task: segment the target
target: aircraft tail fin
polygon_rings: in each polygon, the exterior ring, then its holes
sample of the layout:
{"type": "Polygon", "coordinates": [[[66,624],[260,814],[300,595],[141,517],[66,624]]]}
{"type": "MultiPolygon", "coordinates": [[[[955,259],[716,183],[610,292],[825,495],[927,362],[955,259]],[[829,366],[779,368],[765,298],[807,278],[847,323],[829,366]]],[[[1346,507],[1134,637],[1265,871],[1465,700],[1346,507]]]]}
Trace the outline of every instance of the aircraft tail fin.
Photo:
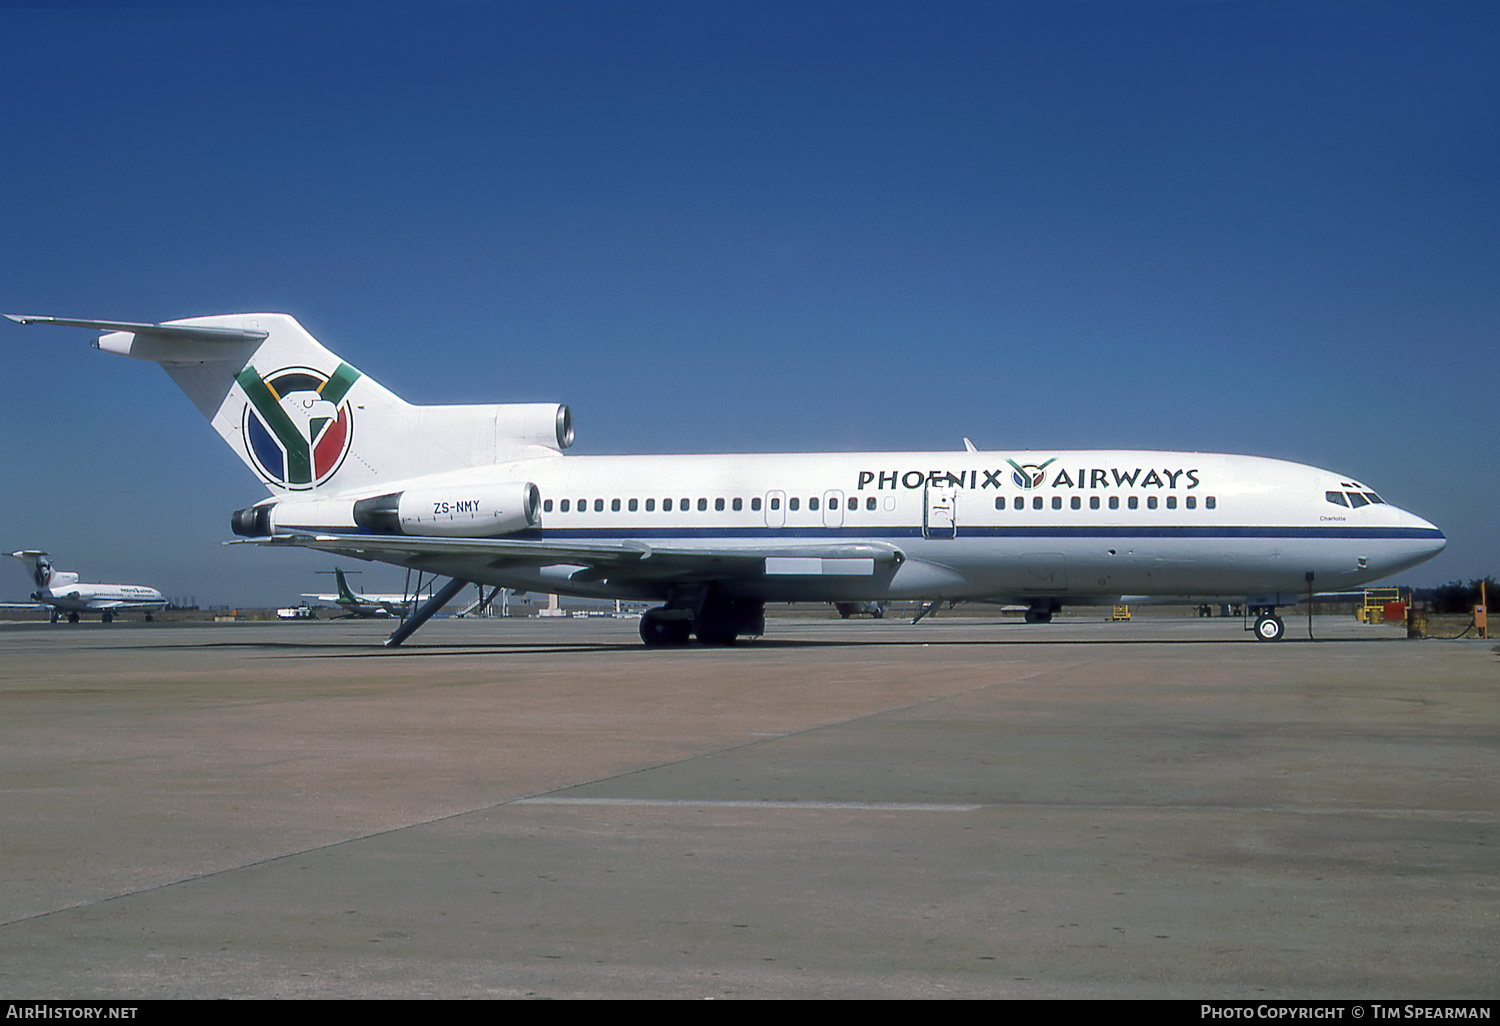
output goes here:
{"type": "Polygon", "coordinates": [[[211,423],[218,434],[273,493],[369,491],[385,482],[560,452],[572,442],[572,415],[566,406],[545,403],[460,406],[413,406],[327,350],[290,315],[269,313],[206,316],[157,324],[5,315],[17,323],[89,328],[105,332],[93,343],[99,350],[159,363],[211,423]]]}
{"type": "Polygon", "coordinates": [[[60,587],[77,583],[79,579],[79,573],[70,571],[61,571],[54,569],[48,553],[36,550],[23,550],[7,554],[28,565],[30,576],[39,592],[52,587],[60,587]]]}
{"type": "Polygon", "coordinates": [[[9,553],[9,555],[28,565],[30,575],[37,589],[44,589],[48,587],[53,577],[53,570],[48,553],[36,550],[24,550],[9,553]]]}
{"type": "Polygon", "coordinates": [[[346,580],[345,573],[341,568],[335,567],[335,572],[338,594],[341,600],[354,604],[357,600],[346,580]]]}

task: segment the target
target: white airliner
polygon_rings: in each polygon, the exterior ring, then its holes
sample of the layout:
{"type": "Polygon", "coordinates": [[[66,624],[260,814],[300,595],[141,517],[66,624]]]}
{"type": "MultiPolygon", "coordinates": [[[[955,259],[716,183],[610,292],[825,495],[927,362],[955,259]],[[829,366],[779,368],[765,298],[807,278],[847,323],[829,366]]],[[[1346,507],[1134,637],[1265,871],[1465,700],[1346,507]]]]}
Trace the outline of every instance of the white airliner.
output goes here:
{"type": "Polygon", "coordinates": [[[63,614],[70,623],[77,623],[84,612],[98,612],[106,624],[113,621],[115,614],[127,611],[144,612],[146,621],[151,622],[152,614],[165,609],[166,601],[157,589],[138,585],[80,583],[77,572],[54,570],[46,551],[24,550],[7,554],[28,565],[36,589],[31,596],[38,605],[51,608],[51,622],[56,623],[63,614]]]}
{"type": "Polygon", "coordinates": [[[415,597],[402,594],[355,593],[347,583],[344,569],[336,567],[332,572],[336,578],[337,593],[331,594],[303,594],[302,598],[335,605],[342,610],[341,618],[353,617],[364,618],[386,618],[406,615],[415,603],[415,597]]]}
{"type": "Polygon", "coordinates": [[[763,604],[774,601],[984,600],[1025,605],[1029,621],[1046,621],[1063,605],[1113,604],[1130,595],[1247,604],[1257,639],[1279,640],[1284,626],[1275,611],[1313,593],[1348,589],[1410,568],[1436,555],[1447,542],[1435,525],[1391,504],[1346,474],[1255,456],[1118,450],[909,452],[565,457],[574,435],[569,407],[552,403],[415,407],[330,353],[287,314],[204,316],[159,324],[11,316],[12,321],[100,329],[96,349],[160,363],[272,495],[232,515],[232,531],[259,544],[301,546],[453,578],[387,640],[396,645],[469,582],[527,591],[660,602],[641,618],[640,633],[647,645],[722,644],[764,632],[763,604]]]}

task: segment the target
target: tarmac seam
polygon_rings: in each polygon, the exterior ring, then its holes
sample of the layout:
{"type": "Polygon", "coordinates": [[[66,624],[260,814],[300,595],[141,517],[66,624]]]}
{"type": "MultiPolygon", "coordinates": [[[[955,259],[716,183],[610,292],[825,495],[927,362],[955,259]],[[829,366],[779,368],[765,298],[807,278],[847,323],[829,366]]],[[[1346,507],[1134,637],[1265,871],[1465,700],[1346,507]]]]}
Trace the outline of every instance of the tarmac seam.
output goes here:
{"type": "Polygon", "coordinates": [[[797,736],[897,712],[903,712],[1007,684],[1028,680],[1057,668],[994,681],[905,705],[868,712],[803,728],[722,746],[675,759],[633,768],[617,773],[450,813],[424,820],[419,820],[289,852],[285,852],[153,885],[0,922],[0,929],[112,902],[140,896],[177,886],[203,881],[234,872],[272,864],[280,861],[397,833],[404,830],[433,825],[462,817],[546,799],[566,791],[622,779],[630,776],[761,745],[769,741],[797,736]]]}

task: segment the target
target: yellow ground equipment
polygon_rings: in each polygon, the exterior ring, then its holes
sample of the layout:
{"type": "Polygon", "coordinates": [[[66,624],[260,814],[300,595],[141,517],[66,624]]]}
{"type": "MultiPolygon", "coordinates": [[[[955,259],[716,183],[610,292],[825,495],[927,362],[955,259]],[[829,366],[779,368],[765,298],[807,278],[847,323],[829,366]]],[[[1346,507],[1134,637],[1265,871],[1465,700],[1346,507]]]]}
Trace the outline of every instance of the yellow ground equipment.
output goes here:
{"type": "Polygon", "coordinates": [[[1373,624],[1379,624],[1388,622],[1401,623],[1405,621],[1407,604],[1400,588],[1364,589],[1362,606],[1356,610],[1356,618],[1363,622],[1373,624]]]}

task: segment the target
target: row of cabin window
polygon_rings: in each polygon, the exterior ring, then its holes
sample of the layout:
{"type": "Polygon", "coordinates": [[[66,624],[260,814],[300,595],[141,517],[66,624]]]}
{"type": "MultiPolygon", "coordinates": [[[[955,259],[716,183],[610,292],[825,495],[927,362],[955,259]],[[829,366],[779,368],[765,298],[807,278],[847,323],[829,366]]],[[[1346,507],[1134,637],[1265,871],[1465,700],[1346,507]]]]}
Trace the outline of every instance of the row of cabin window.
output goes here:
{"type": "MultiPolygon", "coordinates": [[[[642,500],[634,498],[626,500],[615,498],[608,501],[610,512],[620,512],[624,509],[634,513],[641,509],[642,500]]],[[[745,500],[739,497],[728,499],[719,496],[713,500],[715,511],[720,512],[730,509],[737,512],[745,509],[745,500]]],[[[562,499],[557,502],[558,512],[588,511],[590,501],[586,499],[572,500],[562,499]]],[[[801,509],[801,501],[797,496],[786,499],[787,510],[795,512],[801,509]]],[[[692,498],[681,498],[675,508],[686,513],[692,509],[692,498]]],[[[749,510],[759,512],[762,508],[762,498],[754,497],[749,500],[749,510]]],[[[774,511],[782,509],[782,498],[773,496],[768,501],[769,508],[774,511]]],[[[661,499],[661,510],[668,513],[674,511],[674,499],[661,499]]],[[[807,508],[812,511],[820,510],[820,498],[811,496],[807,501],[807,508]]],[[[649,498],[644,500],[644,511],[656,512],[658,500],[649,498]]],[[[701,497],[696,500],[696,509],[702,513],[708,510],[709,499],[701,497]]],[[[604,512],[606,500],[598,498],[592,500],[594,512],[604,512]]],[[[830,510],[839,508],[840,500],[838,496],[828,496],[827,503],[830,510]]],[[[874,495],[866,498],[866,509],[873,512],[878,506],[874,495]]],[[[847,508],[852,511],[859,507],[858,497],[847,500],[847,508]]],[[[546,499],[543,505],[543,512],[553,512],[553,499],[546,499]]]]}
{"type": "MultiPolygon", "coordinates": [[[[728,508],[738,512],[744,510],[744,499],[737,497],[728,500],[719,496],[713,500],[715,512],[724,512],[728,508]]],[[[623,508],[635,513],[641,509],[641,500],[615,498],[608,501],[611,512],[620,512],[623,508]]],[[[558,511],[565,513],[574,508],[573,500],[563,499],[558,501],[558,511]]],[[[801,502],[797,496],[786,499],[788,511],[799,511],[801,502]]],[[[1045,509],[1044,496],[1033,496],[1030,508],[1037,510],[1045,509]]],[[[1014,496],[1011,506],[1018,510],[1026,508],[1026,496],[1014,496]]],[[[1132,510],[1140,508],[1139,496],[1128,496],[1125,507],[1132,510]]],[[[692,499],[682,498],[676,508],[685,513],[692,509],[692,499]]],[[[1082,496],[1070,496],[1069,508],[1076,510],[1082,509],[1082,496]]],[[[754,497],[749,500],[749,510],[759,512],[762,507],[762,498],[754,497]]],[[[1171,510],[1178,507],[1178,496],[1165,496],[1165,508],[1171,510]]],[[[1007,509],[1007,496],[997,496],[993,502],[997,510],[1007,509]]],[[[701,497],[696,500],[696,509],[702,513],[708,510],[709,499],[701,497]]],[[[592,500],[594,512],[604,512],[606,500],[600,498],[592,500]]],[[[644,511],[656,512],[657,499],[644,499],[644,511]]],[[[674,499],[661,499],[661,511],[673,512],[674,499]]],[[[588,511],[590,499],[578,499],[575,504],[578,512],[588,511]]],[[[1089,496],[1089,509],[1101,509],[1101,496],[1089,496]]],[[[1146,496],[1146,509],[1158,509],[1158,496],[1146,496]]],[[[1063,509],[1063,496],[1051,496],[1051,509],[1063,509]]],[[[1120,496],[1108,496],[1108,509],[1120,509],[1120,496]]],[[[820,499],[815,496],[807,500],[809,511],[820,510],[820,499]]],[[[781,497],[772,497],[767,501],[771,510],[781,510],[781,497]]],[[[1185,496],[1185,509],[1197,508],[1197,496],[1185,496]]],[[[1216,496],[1205,496],[1204,509],[1216,509],[1216,496]]],[[[866,499],[866,509],[873,512],[877,507],[877,498],[869,495],[866,499]]],[[[839,508],[839,496],[828,496],[827,503],[830,510],[839,508]]],[[[847,500],[847,509],[858,510],[858,497],[847,500]]],[[[546,499],[543,508],[544,512],[553,512],[553,499],[546,499]]]]}
{"type": "MultiPolygon", "coordinates": [[[[1178,496],[1168,494],[1165,498],[1165,508],[1170,510],[1178,508],[1178,496]]],[[[1014,496],[1012,508],[1017,510],[1026,509],[1026,496],[1014,496]]],[[[1074,510],[1082,509],[1082,496],[1075,495],[1070,497],[1069,507],[1074,510]]],[[[1126,507],[1132,510],[1140,508],[1139,496],[1127,496],[1126,507]]],[[[1033,496],[1030,508],[1036,510],[1043,510],[1044,496],[1033,496]]],[[[1197,496],[1185,496],[1183,501],[1186,509],[1197,509],[1197,496]]],[[[1108,509],[1115,510],[1120,508],[1120,496],[1113,495],[1108,497],[1108,509]]],[[[1051,509],[1058,510],[1063,509],[1063,496],[1055,495],[1051,499],[1051,509]]],[[[1101,496],[1089,496],[1089,509],[1096,510],[1101,509],[1101,496]]],[[[1146,497],[1146,509],[1158,509],[1158,496],[1151,495],[1146,497]]],[[[1007,509],[1007,497],[998,495],[995,499],[995,509],[1002,510],[1007,509]]],[[[1216,496],[1204,496],[1204,509],[1216,509],[1216,496]]]]}

